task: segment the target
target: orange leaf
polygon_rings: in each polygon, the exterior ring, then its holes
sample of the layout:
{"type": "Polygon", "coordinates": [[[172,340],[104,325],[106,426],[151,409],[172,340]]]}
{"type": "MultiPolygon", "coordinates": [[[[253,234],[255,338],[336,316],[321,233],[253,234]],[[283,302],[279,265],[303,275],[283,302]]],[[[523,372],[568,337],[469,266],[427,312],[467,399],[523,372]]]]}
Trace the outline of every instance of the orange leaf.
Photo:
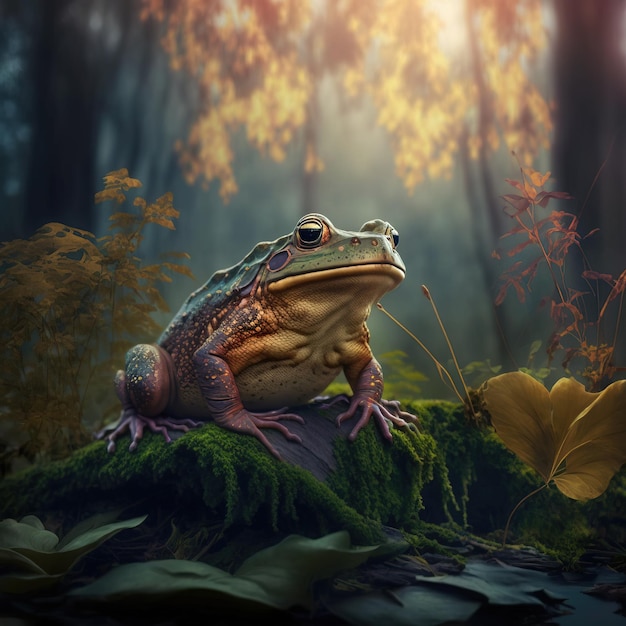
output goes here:
{"type": "Polygon", "coordinates": [[[586,279],[593,280],[601,280],[606,282],[612,285],[613,283],[613,279],[612,275],[608,274],[601,273],[591,270],[587,270],[582,273],[582,277],[586,279]]]}
{"type": "Polygon", "coordinates": [[[541,187],[550,179],[551,172],[549,171],[544,174],[542,174],[538,171],[531,168],[525,168],[523,171],[530,179],[532,183],[535,187],[541,187]]]}
{"type": "Polygon", "coordinates": [[[524,184],[524,191],[525,195],[531,202],[534,201],[537,195],[537,190],[531,185],[526,182],[524,184]]]}

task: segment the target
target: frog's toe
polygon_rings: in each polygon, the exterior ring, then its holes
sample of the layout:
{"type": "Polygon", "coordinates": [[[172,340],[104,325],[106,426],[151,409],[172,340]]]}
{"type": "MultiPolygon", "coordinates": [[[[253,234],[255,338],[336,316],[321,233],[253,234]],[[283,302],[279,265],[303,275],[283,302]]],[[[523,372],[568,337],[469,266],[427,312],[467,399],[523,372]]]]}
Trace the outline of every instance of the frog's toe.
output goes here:
{"type": "Polygon", "coordinates": [[[283,424],[279,420],[290,420],[304,423],[303,418],[299,415],[291,413],[285,413],[283,409],[257,413],[248,411],[243,409],[225,415],[215,416],[215,423],[229,430],[254,436],[269,450],[272,455],[281,460],[280,455],[261,430],[264,429],[271,429],[278,430],[288,440],[301,443],[301,438],[297,435],[293,433],[283,424]]]}
{"type": "Polygon", "coordinates": [[[257,425],[261,427],[266,426],[265,422],[271,422],[276,423],[280,420],[284,419],[287,420],[296,421],[302,424],[306,423],[300,415],[293,413],[286,413],[285,411],[286,407],[283,408],[264,412],[252,412],[248,413],[254,418],[255,423],[258,421],[257,425]]]}
{"type": "Polygon", "coordinates": [[[387,410],[392,415],[400,420],[404,421],[404,425],[399,422],[395,425],[407,427],[420,433],[421,425],[419,418],[415,415],[402,409],[399,401],[395,400],[389,400],[381,399],[380,402],[387,410]]]}
{"type": "Polygon", "coordinates": [[[130,452],[135,450],[140,440],[142,439],[145,425],[149,419],[136,413],[131,413],[124,411],[116,425],[106,427],[96,434],[96,439],[104,439],[107,443],[107,452],[111,453],[115,452],[117,446],[116,441],[127,432],[130,434],[131,440],[129,447],[130,452]]]}
{"type": "MultiPolygon", "coordinates": [[[[300,436],[291,432],[285,425],[276,420],[281,419],[291,419],[300,423],[304,423],[303,417],[293,414],[283,414],[280,416],[272,416],[268,417],[264,415],[260,416],[251,413],[251,421],[256,429],[269,428],[280,431],[288,440],[302,443],[300,436]]],[[[257,431],[262,435],[260,430],[257,431]]]]}
{"type": "Polygon", "coordinates": [[[373,417],[383,437],[388,440],[392,440],[392,436],[390,428],[390,424],[396,427],[405,428],[419,423],[416,417],[406,412],[400,410],[400,404],[396,401],[376,400],[368,396],[362,397],[357,395],[352,398],[350,405],[347,410],[337,416],[336,421],[338,427],[346,420],[354,416],[360,408],[361,414],[356,424],[353,428],[348,437],[349,441],[354,441],[360,430],[367,425],[373,417]],[[404,416],[414,418],[409,422],[405,420],[404,416]]]}
{"type": "Polygon", "coordinates": [[[107,441],[107,453],[113,453],[116,448],[116,439],[130,429],[131,416],[122,414],[119,420],[116,424],[106,426],[94,435],[95,439],[99,440],[103,439],[107,441]]]}
{"type": "Polygon", "coordinates": [[[164,416],[150,417],[140,414],[133,410],[124,409],[117,424],[105,427],[95,435],[95,439],[103,439],[107,441],[107,452],[112,453],[116,450],[116,440],[127,432],[130,432],[131,442],[128,449],[134,452],[143,436],[147,426],[153,433],[160,433],[167,443],[172,442],[169,430],[175,430],[186,432],[203,424],[190,419],[177,420],[164,416]]]}
{"type": "Polygon", "coordinates": [[[175,431],[187,432],[191,429],[201,426],[203,422],[199,422],[189,419],[183,419],[179,420],[165,416],[149,417],[139,414],[135,414],[131,420],[130,428],[132,440],[128,450],[132,451],[135,449],[142,438],[146,425],[153,433],[160,433],[168,444],[172,441],[170,430],[175,431]]]}
{"type": "Polygon", "coordinates": [[[300,415],[293,413],[285,413],[283,408],[278,410],[256,413],[258,412],[248,412],[247,417],[251,424],[252,430],[256,430],[258,434],[254,433],[260,439],[265,443],[267,441],[260,429],[265,428],[269,428],[277,430],[283,434],[288,440],[300,443],[302,442],[301,438],[297,435],[293,433],[283,424],[278,420],[289,420],[304,424],[304,419],[300,415]]]}
{"type": "Polygon", "coordinates": [[[350,408],[336,417],[336,423],[339,426],[346,420],[354,416],[357,409],[361,407],[362,411],[360,417],[348,436],[349,441],[354,441],[361,429],[367,425],[373,416],[383,437],[388,440],[392,440],[392,436],[389,425],[389,422],[395,423],[392,417],[384,407],[376,402],[363,400],[359,402],[352,402],[350,408]]]}
{"type": "Polygon", "coordinates": [[[266,428],[271,428],[280,431],[288,440],[302,443],[302,438],[298,435],[293,433],[283,424],[278,420],[288,420],[297,422],[301,424],[305,423],[303,417],[297,414],[284,412],[284,409],[277,410],[259,413],[249,413],[251,419],[254,425],[257,429],[266,428]]]}

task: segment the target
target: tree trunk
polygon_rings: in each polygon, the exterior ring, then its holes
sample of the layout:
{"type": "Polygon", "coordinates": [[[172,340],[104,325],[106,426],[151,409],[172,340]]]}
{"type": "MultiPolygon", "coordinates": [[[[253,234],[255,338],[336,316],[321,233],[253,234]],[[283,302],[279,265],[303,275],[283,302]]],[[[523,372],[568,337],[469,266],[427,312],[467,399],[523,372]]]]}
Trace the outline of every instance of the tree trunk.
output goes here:
{"type": "Polygon", "coordinates": [[[618,273],[625,266],[624,237],[626,233],[626,179],[623,174],[626,162],[626,65],[621,48],[621,25],[625,5],[620,0],[585,0],[574,3],[563,0],[557,0],[555,4],[558,28],[555,56],[555,80],[557,103],[554,161],[559,188],[573,195],[581,218],[580,231],[583,235],[595,228],[600,228],[600,233],[584,242],[590,264],[597,271],[618,273]]]}
{"type": "Polygon", "coordinates": [[[81,228],[90,229],[93,200],[94,164],[99,103],[103,85],[98,81],[102,74],[93,64],[99,53],[94,51],[79,14],[85,9],[72,0],[40,0],[37,43],[33,52],[32,69],[34,85],[32,117],[33,121],[33,133],[25,203],[26,223],[32,230],[49,220],[62,221],[81,228]]]}
{"type": "MultiPolygon", "coordinates": [[[[626,64],[621,46],[624,5],[620,0],[556,0],[554,4],[557,21],[554,73],[557,107],[553,161],[558,188],[576,197],[572,209],[580,215],[579,232],[584,236],[591,230],[599,228],[599,232],[582,242],[588,264],[583,260],[572,270],[572,284],[588,291],[590,286],[579,279],[580,275],[587,267],[617,277],[626,266],[626,178],[624,174],[626,163],[626,64]]],[[[616,317],[607,326],[604,341],[611,343],[616,321],[616,317]]],[[[597,318],[598,310],[587,310],[587,320],[592,321],[597,318]]],[[[599,301],[601,306],[605,291],[599,301]]],[[[623,332],[622,343],[626,338],[623,332]]]]}

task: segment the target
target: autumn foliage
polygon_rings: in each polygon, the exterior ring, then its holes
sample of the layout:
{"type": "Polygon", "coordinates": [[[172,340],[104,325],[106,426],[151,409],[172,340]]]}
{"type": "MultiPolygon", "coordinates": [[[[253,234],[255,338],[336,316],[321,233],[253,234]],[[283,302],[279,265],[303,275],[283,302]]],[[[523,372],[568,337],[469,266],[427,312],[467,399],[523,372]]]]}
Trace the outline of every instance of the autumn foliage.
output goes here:
{"type": "MultiPolygon", "coordinates": [[[[91,233],[58,223],[47,223],[28,239],[17,239],[0,245],[0,315],[3,321],[0,331],[0,450],[4,464],[8,465],[12,457],[22,456],[30,460],[61,456],[90,439],[85,426],[100,424],[111,406],[113,373],[123,361],[126,350],[140,338],[150,339],[160,328],[150,314],[168,308],[156,285],[170,281],[172,272],[190,275],[188,267],[166,259],[156,263],[144,263],[138,255],[146,228],[150,223],[173,230],[178,211],[172,206],[172,196],[168,193],[151,203],[137,196],[131,208],[111,214],[109,234],[99,239],[91,233]]],[[[96,202],[112,200],[118,205],[125,202],[128,191],[140,187],[141,183],[122,169],[104,176],[104,189],[96,194],[96,202]]]]}
{"type": "Polygon", "coordinates": [[[320,170],[324,164],[310,133],[300,131],[318,123],[318,91],[323,78],[329,77],[342,85],[349,100],[373,102],[378,114],[378,122],[392,138],[397,172],[409,192],[426,177],[450,176],[457,156],[481,158],[503,146],[517,150],[527,165],[540,148],[546,148],[552,124],[550,106],[529,76],[546,42],[540,0],[469,0],[465,3],[438,3],[432,0],[351,0],[317,3],[304,0],[230,0],[170,2],[163,0],[143,0],[142,17],[163,23],[163,44],[175,71],[185,71],[197,81],[202,104],[186,140],[177,145],[188,181],[220,182],[220,195],[226,200],[238,191],[234,172],[235,138],[244,130],[249,144],[276,161],[284,160],[288,146],[296,139],[301,147],[305,170],[320,170]]]}
{"type": "Polygon", "coordinates": [[[294,36],[303,31],[310,16],[310,7],[307,3],[290,1],[284,2],[205,2],[201,0],[170,3],[163,0],[144,0],[142,18],[151,17],[166,23],[162,44],[170,57],[172,69],[187,71],[197,82],[201,95],[203,106],[192,126],[186,142],[176,144],[188,182],[220,180],[220,195],[226,200],[238,191],[233,169],[234,153],[232,134],[245,126],[247,140],[262,153],[277,161],[284,160],[286,148],[306,119],[306,105],[311,93],[311,79],[299,61],[294,36]]]}

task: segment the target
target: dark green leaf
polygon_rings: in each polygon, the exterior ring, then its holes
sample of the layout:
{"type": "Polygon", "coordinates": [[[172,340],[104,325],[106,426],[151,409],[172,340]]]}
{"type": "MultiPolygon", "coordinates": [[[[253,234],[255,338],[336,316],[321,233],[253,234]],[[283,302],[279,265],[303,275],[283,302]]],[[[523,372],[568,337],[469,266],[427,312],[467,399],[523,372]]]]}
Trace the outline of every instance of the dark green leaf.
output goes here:
{"type": "Polygon", "coordinates": [[[317,539],[291,535],[275,546],[261,551],[246,560],[234,575],[204,563],[176,560],[166,560],[124,565],[112,570],[95,582],[72,592],[73,596],[100,602],[143,602],[168,604],[201,594],[205,602],[211,602],[214,606],[232,607],[234,598],[240,601],[284,610],[296,606],[309,607],[311,603],[311,586],[314,581],[328,577],[341,570],[357,566],[368,558],[377,550],[376,546],[355,548],[350,546],[348,533],[342,531],[317,539]]]}

